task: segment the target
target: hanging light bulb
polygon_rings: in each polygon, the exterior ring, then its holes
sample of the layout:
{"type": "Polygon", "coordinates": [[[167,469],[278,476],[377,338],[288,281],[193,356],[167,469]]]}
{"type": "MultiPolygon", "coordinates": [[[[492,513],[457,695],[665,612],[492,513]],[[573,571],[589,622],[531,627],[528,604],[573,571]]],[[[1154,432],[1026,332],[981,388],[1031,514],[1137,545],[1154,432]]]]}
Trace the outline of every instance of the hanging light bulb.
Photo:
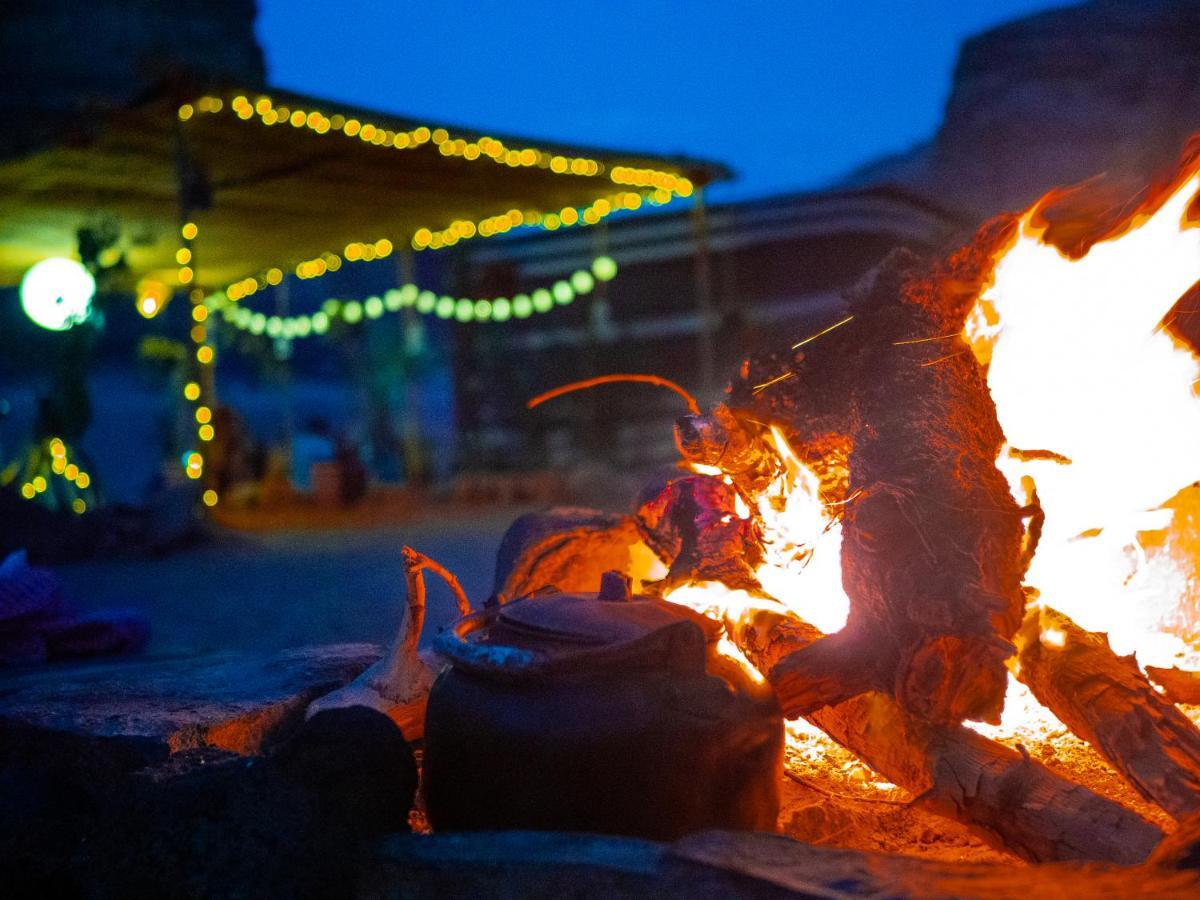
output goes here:
{"type": "Polygon", "coordinates": [[[55,331],[64,331],[87,319],[91,311],[91,301],[95,291],[95,280],[89,271],[79,262],[64,258],[50,258],[38,262],[25,273],[20,286],[22,305],[27,316],[40,327],[55,331]]]}

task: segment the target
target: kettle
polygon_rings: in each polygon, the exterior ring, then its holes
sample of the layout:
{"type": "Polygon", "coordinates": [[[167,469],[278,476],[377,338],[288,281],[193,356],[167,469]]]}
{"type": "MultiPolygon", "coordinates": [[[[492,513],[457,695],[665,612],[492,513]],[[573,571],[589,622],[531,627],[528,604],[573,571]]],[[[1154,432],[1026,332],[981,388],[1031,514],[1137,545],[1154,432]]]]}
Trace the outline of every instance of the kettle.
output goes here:
{"type": "Polygon", "coordinates": [[[627,577],[610,571],[596,594],[541,593],[465,616],[437,639],[436,650],[448,662],[431,687],[425,721],[424,791],[427,814],[434,830],[544,830],[597,832],[668,841],[701,829],[772,830],[778,814],[784,726],[771,689],[717,651],[721,625],[693,611],[661,600],[631,595],[627,577]]]}

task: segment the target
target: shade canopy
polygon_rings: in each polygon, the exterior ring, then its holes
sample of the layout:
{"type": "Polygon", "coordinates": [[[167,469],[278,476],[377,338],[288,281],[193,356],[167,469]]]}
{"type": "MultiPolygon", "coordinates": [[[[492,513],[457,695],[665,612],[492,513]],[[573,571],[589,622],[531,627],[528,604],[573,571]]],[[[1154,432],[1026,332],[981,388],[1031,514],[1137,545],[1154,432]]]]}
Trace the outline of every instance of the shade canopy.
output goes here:
{"type": "Polygon", "coordinates": [[[180,284],[180,230],[186,220],[199,226],[193,245],[196,284],[221,289],[241,279],[296,273],[301,264],[335,266],[396,247],[435,248],[531,225],[552,229],[585,226],[618,209],[689,196],[693,189],[730,175],[723,166],[696,160],[562,145],[397,117],[290,93],[226,90],[193,97],[164,91],[136,105],[100,115],[51,147],[0,163],[0,286],[16,285],[28,267],[47,257],[75,255],[80,228],[115,228],[129,267],[121,277],[129,284],[149,275],[169,285],[180,284]]]}

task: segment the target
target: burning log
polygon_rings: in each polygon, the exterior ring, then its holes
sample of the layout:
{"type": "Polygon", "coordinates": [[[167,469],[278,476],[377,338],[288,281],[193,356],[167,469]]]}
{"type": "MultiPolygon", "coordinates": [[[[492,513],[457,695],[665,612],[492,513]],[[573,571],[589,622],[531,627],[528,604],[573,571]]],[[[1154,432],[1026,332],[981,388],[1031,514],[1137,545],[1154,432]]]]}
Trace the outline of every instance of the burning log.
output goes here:
{"type": "Polygon", "coordinates": [[[639,536],[631,518],[578,507],[556,507],[543,512],[530,513],[517,518],[504,535],[498,553],[493,591],[497,597],[507,600],[530,595],[552,587],[564,593],[594,591],[604,571],[630,571],[631,554],[639,536]]]}
{"type": "Polygon", "coordinates": [[[990,270],[992,251],[1011,234],[1011,220],[1000,220],[988,227],[971,246],[930,268],[903,250],[893,253],[849,300],[850,317],[792,348],[800,352],[750,361],[732,392],[730,405],[750,418],[787,424],[787,437],[801,458],[810,458],[840,439],[848,446],[848,480],[842,513],[842,573],[851,608],[847,626],[838,637],[821,640],[779,667],[777,681],[780,703],[788,714],[807,713],[869,686],[891,694],[907,709],[928,720],[950,724],[969,718],[998,722],[1007,681],[1006,661],[1023,612],[1021,553],[1022,515],[994,461],[1004,441],[982,372],[961,336],[964,321],[990,270]],[[770,386],[781,370],[795,375],[770,386]]]}
{"type": "Polygon", "coordinates": [[[1105,634],[1086,631],[1063,614],[1044,608],[1029,611],[1017,637],[1019,651],[1015,673],[1020,681],[1075,734],[1096,748],[1140,794],[1178,819],[1200,812],[1200,731],[1168,699],[1160,695],[1141,672],[1133,655],[1124,658],[1112,652],[1105,634]]]}
{"type": "Polygon", "coordinates": [[[1193,705],[1200,704],[1200,672],[1183,670],[1175,667],[1169,668],[1162,668],[1147,666],[1144,670],[1151,681],[1158,685],[1172,702],[1193,705]]]}
{"type": "Polygon", "coordinates": [[[646,544],[660,559],[671,561],[668,573],[659,589],[673,588],[692,581],[718,581],[731,587],[755,591],[760,590],[753,571],[762,558],[760,537],[753,530],[752,522],[737,515],[736,489],[722,481],[705,475],[694,475],[673,480],[639,507],[635,523],[646,544]]]}
{"type": "MultiPolygon", "coordinates": [[[[933,811],[973,827],[986,840],[1032,862],[1087,860],[1132,864],[1144,861],[1163,835],[1159,829],[1127,809],[1053,773],[1023,753],[1002,745],[960,725],[938,725],[917,718],[884,693],[866,693],[846,702],[811,712],[805,717],[890,780],[914,794],[933,811]]],[[[760,606],[738,621],[726,620],[733,643],[772,681],[778,662],[823,638],[819,631],[783,609],[760,606]]]]}
{"type": "Polygon", "coordinates": [[[1150,865],[1170,869],[1200,871],[1200,815],[1196,815],[1182,821],[1176,830],[1166,837],[1156,848],[1149,861],[1150,865]]]}
{"type": "Polygon", "coordinates": [[[763,426],[741,420],[724,404],[718,404],[709,415],[694,414],[678,418],[675,428],[676,445],[683,460],[700,470],[719,470],[746,496],[752,496],[762,491],[777,474],[779,461],[766,443],[763,426]]]}

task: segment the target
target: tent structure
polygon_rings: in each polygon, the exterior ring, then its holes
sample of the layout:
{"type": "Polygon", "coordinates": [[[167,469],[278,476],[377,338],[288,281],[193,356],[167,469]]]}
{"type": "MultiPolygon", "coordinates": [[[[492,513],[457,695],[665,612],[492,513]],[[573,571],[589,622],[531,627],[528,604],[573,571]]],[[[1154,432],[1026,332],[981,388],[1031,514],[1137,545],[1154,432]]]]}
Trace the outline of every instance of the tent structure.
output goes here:
{"type": "Polygon", "coordinates": [[[232,89],[193,97],[167,90],[77,128],[55,146],[0,163],[0,286],[16,284],[31,265],[46,257],[74,255],[77,229],[102,216],[116,221],[131,280],[152,276],[169,286],[180,284],[180,225],[191,221],[198,229],[190,243],[196,263],[183,278],[210,291],[273,272],[310,275],[323,270],[317,260],[368,258],[354,252],[358,246],[437,248],[519,227],[568,228],[595,223],[611,212],[648,202],[670,202],[729,174],[723,166],[699,161],[554,144],[333,105],[318,99],[280,91],[265,93],[232,89]]]}
{"type": "MultiPolygon", "coordinates": [[[[174,292],[185,290],[193,310],[191,376],[183,393],[195,416],[195,441],[182,460],[187,476],[205,483],[204,503],[215,506],[218,497],[204,459],[216,436],[214,374],[217,348],[209,312],[220,310],[227,322],[248,328],[250,310],[236,318],[232,304],[293,278],[310,279],[399,251],[437,250],[521,229],[567,230],[598,224],[612,214],[689,197],[729,173],[721,164],[556,144],[344,107],[295,93],[232,88],[194,93],[166,83],[131,104],[106,108],[87,121],[73,120],[60,139],[0,161],[0,287],[16,285],[31,266],[47,258],[81,256],[93,269],[106,263],[88,258],[86,244],[125,262],[106,271],[106,290],[139,290],[139,310],[151,319],[174,292]]],[[[292,327],[302,337],[314,319],[269,321],[259,313],[255,332],[288,339],[292,327]]],[[[460,298],[456,308],[464,322],[476,307],[460,298]]],[[[585,294],[593,276],[578,272],[585,294]]],[[[355,322],[356,303],[346,309],[344,319],[355,322]]],[[[20,486],[27,496],[38,484],[28,480],[20,486]]]]}

